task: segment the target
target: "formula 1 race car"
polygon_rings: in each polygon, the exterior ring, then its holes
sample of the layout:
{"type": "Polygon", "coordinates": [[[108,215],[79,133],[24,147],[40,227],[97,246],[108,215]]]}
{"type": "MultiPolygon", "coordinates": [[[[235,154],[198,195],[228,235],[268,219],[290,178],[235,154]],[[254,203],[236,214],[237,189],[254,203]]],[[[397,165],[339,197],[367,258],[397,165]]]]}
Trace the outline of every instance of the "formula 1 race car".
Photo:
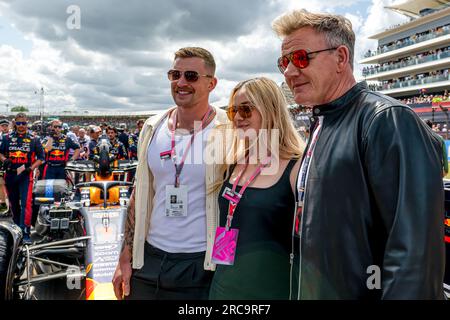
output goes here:
{"type": "Polygon", "coordinates": [[[94,180],[83,182],[71,187],[63,180],[44,180],[36,182],[33,192],[33,202],[39,209],[32,235],[33,244],[23,244],[21,229],[11,221],[8,210],[0,218],[0,299],[115,299],[111,282],[120,252],[127,206],[131,192],[132,182],[113,180],[116,176],[125,177],[136,168],[137,161],[112,161],[106,147],[94,161],[67,162],[66,171],[92,175],[94,180]]]}
{"type": "Polygon", "coordinates": [[[446,262],[446,268],[444,280],[444,290],[446,295],[449,300],[450,298],[450,180],[444,179],[445,201],[445,222],[444,220],[445,228],[445,234],[444,241],[445,239],[446,262]]]}

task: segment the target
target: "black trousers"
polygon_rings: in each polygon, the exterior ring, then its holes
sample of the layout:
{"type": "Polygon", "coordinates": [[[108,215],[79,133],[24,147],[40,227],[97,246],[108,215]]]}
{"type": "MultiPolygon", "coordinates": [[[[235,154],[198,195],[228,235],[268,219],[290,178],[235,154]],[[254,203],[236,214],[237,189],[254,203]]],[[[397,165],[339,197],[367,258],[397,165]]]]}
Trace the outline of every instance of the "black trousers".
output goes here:
{"type": "Polygon", "coordinates": [[[205,252],[191,253],[169,253],[152,246],[147,242],[145,242],[144,265],[141,269],[135,269],[130,280],[130,295],[125,299],[134,300],[204,300],[208,299],[209,291],[213,275],[213,271],[207,271],[203,268],[205,252]]]}

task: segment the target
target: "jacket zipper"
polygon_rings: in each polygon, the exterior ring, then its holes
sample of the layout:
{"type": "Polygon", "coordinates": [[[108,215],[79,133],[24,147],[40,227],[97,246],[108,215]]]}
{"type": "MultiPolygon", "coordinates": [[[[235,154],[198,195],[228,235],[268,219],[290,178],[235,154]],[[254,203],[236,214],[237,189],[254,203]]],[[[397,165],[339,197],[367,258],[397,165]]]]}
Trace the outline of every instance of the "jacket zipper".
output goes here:
{"type": "Polygon", "coordinates": [[[295,254],[294,253],[294,242],[295,236],[294,238],[295,232],[295,226],[296,216],[298,207],[298,203],[296,200],[295,205],[294,214],[293,225],[291,241],[291,245],[290,262],[290,281],[289,296],[289,300],[292,300],[292,296],[293,286],[292,281],[293,283],[293,267],[295,254]]]}
{"type": "MultiPolygon", "coordinates": [[[[292,231],[291,240],[290,266],[290,281],[289,296],[289,300],[292,300],[293,286],[293,269],[295,254],[294,244],[295,236],[295,225],[298,209],[298,198],[297,181],[296,179],[295,188],[295,205],[293,217],[292,231]]],[[[301,159],[301,163],[303,163],[305,157],[307,152],[308,151],[312,140],[312,136],[310,135],[306,146],[301,159]]],[[[310,132],[314,130],[315,126],[315,124],[314,124],[310,126],[310,132]]]]}
{"type": "MultiPolygon", "coordinates": [[[[303,229],[303,225],[304,217],[306,213],[306,204],[307,194],[308,190],[307,185],[309,174],[310,167],[312,163],[315,151],[315,148],[319,140],[322,129],[323,120],[323,116],[319,116],[317,121],[319,121],[318,126],[320,126],[320,131],[318,132],[317,141],[312,152],[310,161],[308,167],[305,180],[305,191],[301,218],[300,222],[299,231],[299,263],[298,286],[298,294],[297,299],[300,300],[301,294],[301,288],[302,256],[302,243],[303,229]]],[[[312,141],[313,132],[311,132],[311,139],[312,141]]],[[[300,198],[299,201],[300,203],[300,198]]]]}

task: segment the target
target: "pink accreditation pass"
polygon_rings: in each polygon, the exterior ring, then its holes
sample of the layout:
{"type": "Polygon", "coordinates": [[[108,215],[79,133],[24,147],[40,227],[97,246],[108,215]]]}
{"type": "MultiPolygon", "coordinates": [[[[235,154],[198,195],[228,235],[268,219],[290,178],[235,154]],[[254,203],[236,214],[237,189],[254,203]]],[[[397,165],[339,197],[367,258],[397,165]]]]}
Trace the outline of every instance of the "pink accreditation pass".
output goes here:
{"type": "Polygon", "coordinates": [[[212,254],[212,262],[217,264],[226,265],[233,265],[234,263],[238,236],[239,230],[237,229],[231,229],[227,231],[225,227],[217,227],[215,239],[212,254]]]}

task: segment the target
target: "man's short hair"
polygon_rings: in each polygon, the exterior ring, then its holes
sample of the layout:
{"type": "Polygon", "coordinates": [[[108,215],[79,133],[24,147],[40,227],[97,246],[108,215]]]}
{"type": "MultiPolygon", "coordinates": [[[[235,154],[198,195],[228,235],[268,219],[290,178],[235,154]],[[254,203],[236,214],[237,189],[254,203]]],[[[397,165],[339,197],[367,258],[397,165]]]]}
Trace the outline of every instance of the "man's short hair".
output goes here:
{"type": "Polygon", "coordinates": [[[90,126],[90,133],[95,133],[100,132],[102,131],[100,127],[96,126],[92,126],[91,128],[90,126]]]}
{"type": "Polygon", "coordinates": [[[331,48],[337,47],[343,45],[347,47],[349,51],[349,62],[353,70],[354,49],[355,43],[355,35],[352,29],[352,24],[350,20],[340,15],[336,15],[327,13],[311,13],[304,9],[299,10],[294,10],[283,15],[275,19],[272,24],[273,29],[279,37],[283,38],[304,27],[312,27],[317,32],[324,35],[327,45],[331,48]]]}
{"type": "Polygon", "coordinates": [[[141,119],[137,120],[136,124],[138,125],[142,123],[143,125],[145,123],[145,119],[141,119]]]}
{"type": "Polygon", "coordinates": [[[116,128],[112,126],[107,126],[106,131],[108,131],[112,130],[117,134],[118,131],[117,128],[116,128]]]}
{"type": "Polygon", "coordinates": [[[62,126],[62,121],[58,119],[55,119],[50,122],[50,123],[53,127],[56,123],[60,123],[62,126]]]}
{"type": "Polygon", "coordinates": [[[17,113],[14,119],[23,118],[28,119],[26,114],[22,112],[18,112],[20,113],[17,113]]]}
{"type": "Polygon", "coordinates": [[[174,61],[178,58],[187,58],[196,57],[200,58],[204,61],[206,68],[210,70],[214,76],[216,68],[216,64],[214,58],[211,53],[207,50],[203,48],[197,47],[186,47],[179,49],[175,54],[174,61]]]}
{"type": "Polygon", "coordinates": [[[0,125],[4,125],[5,124],[9,125],[10,122],[9,121],[5,115],[0,115],[0,125]]]}

